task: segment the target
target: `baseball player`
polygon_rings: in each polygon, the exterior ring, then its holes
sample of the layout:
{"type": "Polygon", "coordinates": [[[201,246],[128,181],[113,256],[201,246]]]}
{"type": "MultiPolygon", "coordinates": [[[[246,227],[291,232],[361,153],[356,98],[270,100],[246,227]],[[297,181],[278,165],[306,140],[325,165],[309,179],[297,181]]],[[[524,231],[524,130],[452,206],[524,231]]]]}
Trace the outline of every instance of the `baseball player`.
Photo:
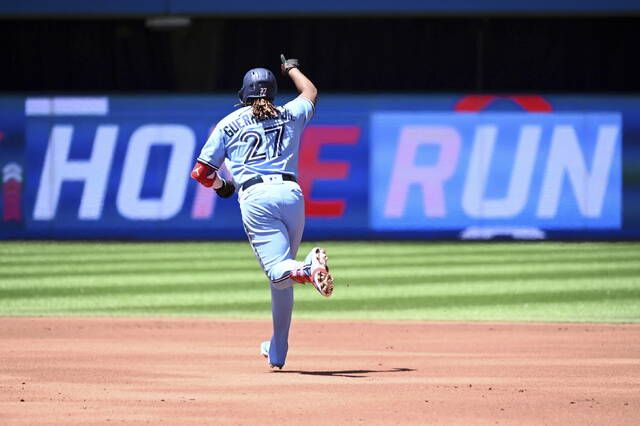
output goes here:
{"type": "Polygon", "coordinates": [[[245,74],[242,87],[238,93],[241,107],[222,119],[216,126],[203,147],[191,174],[193,178],[206,187],[213,188],[220,197],[227,198],[233,195],[238,187],[238,197],[244,229],[255,254],[270,281],[273,325],[273,334],[270,341],[261,342],[261,355],[266,356],[271,367],[280,369],[284,366],[288,350],[288,339],[293,303],[293,283],[311,283],[322,296],[331,297],[334,286],[327,262],[326,250],[314,247],[302,263],[295,260],[304,229],[304,198],[296,179],[297,173],[298,151],[303,130],[313,116],[317,97],[317,87],[300,71],[297,59],[287,59],[281,54],[281,71],[291,79],[299,93],[298,97],[283,106],[276,107],[273,102],[277,92],[277,82],[272,72],[264,68],[251,69],[245,74]],[[233,180],[227,181],[216,172],[225,160],[233,180]]]}

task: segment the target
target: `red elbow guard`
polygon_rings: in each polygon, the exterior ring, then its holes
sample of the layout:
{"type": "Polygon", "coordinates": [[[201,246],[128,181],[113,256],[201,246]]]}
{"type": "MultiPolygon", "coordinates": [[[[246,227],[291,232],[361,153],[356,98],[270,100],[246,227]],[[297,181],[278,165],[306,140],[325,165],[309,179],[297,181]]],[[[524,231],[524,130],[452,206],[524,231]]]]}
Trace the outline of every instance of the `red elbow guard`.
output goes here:
{"type": "Polygon", "coordinates": [[[200,162],[196,162],[195,166],[191,172],[191,177],[197,181],[204,186],[208,188],[212,187],[217,177],[216,171],[212,167],[200,162]]]}

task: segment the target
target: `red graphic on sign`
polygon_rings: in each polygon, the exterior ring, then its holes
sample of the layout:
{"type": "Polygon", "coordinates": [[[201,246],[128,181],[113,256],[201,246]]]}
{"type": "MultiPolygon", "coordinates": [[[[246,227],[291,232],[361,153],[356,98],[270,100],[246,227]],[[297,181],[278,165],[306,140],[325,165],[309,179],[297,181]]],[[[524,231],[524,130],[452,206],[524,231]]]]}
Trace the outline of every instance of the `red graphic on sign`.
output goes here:
{"type": "Polygon", "coordinates": [[[3,207],[4,205],[3,218],[4,221],[21,221],[22,219],[21,203],[22,185],[22,167],[16,163],[8,163],[2,168],[3,176],[3,207]]]}
{"type": "Polygon", "coordinates": [[[340,217],[344,214],[346,204],[344,199],[318,200],[313,198],[313,188],[316,181],[325,180],[327,185],[339,185],[341,180],[345,180],[349,174],[350,163],[343,161],[323,161],[318,158],[323,145],[352,145],[357,144],[360,134],[360,128],[356,126],[315,126],[307,128],[302,138],[299,161],[299,177],[300,185],[305,195],[305,209],[307,217],[321,217],[325,218],[340,217]]]}
{"type": "Polygon", "coordinates": [[[505,96],[499,95],[469,95],[460,99],[455,105],[454,110],[458,112],[477,112],[487,109],[495,100],[510,100],[517,104],[526,111],[531,112],[551,112],[553,109],[551,104],[541,96],[537,95],[509,95],[505,96]]]}

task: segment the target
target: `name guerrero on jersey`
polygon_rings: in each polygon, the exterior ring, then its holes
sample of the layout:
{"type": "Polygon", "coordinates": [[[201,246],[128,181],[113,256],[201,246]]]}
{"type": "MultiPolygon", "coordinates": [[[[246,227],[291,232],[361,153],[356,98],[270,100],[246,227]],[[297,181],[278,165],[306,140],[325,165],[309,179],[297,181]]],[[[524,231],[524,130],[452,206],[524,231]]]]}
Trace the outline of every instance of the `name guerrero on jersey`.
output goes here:
{"type": "Polygon", "coordinates": [[[297,175],[298,151],[302,132],[314,113],[314,104],[309,100],[301,95],[283,106],[277,108],[280,113],[277,118],[259,121],[251,114],[251,107],[243,107],[226,116],[217,124],[201,151],[198,160],[217,170],[226,159],[228,168],[235,182],[240,184],[256,176],[277,173],[285,173],[297,175]]]}

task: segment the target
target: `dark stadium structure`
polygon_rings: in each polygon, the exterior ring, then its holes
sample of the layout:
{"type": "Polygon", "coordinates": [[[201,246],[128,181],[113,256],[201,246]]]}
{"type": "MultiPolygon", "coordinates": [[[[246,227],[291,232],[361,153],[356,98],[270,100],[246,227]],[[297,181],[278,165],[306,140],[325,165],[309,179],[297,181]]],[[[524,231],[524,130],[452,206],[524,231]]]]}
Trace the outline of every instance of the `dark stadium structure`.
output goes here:
{"type": "Polygon", "coordinates": [[[65,17],[4,17],[0,22],[0,45],[4,54],[0,74],[0,92],[177,92],[181,93],[235,91],[239,86],[238,76],[253,65],[277,68],[280,51],[304,59],[305,68],[324,92],[532,92],[624,92],[640,90],[640,60],[636,43],[640,40],[640,16],[621,16],[445,16],[337,17],[312,15],[293,17],[240,18],[236,16],[195,17],[159,28],[144,17],[69,18],[65,17]]]}

